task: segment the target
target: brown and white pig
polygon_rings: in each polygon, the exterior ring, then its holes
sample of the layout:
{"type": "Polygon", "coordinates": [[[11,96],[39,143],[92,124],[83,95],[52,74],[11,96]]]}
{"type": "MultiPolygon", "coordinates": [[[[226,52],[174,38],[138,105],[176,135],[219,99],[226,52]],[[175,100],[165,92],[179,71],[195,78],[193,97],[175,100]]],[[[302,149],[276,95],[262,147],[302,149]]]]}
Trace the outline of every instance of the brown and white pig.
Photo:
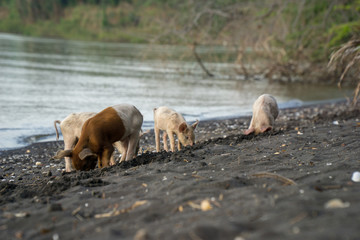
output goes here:
{"type": "Polygon", "coordinates": [[[61,150],[52,158],[59,159],[66,157],[71,157],[73,165],[76,170],[87,170],[94,169],[98,161],[99,167],[104,167],[108,166],[114,149],[113,144],[119,140],[126,154],[125,160],[130,160],[135,157],[141,131],[141,127],[143,122],[143,117],[137,108],[132,105],[126,104],[119,104],[105,109],[84,122],[79,140],[73,149],[61,150]]]}
{"type": "Polygon", "coordinates": [[[172,109],[164,106],[158,108],[154,108],[154,127],[156,146],[156,151],[160,153],[160,130],[164,131],[163,132],[163,137],[164,149],[168,152],[167,137],[169,137],[171,150],[173,153],[175,150],[175,140],[174,135],[176,135],[178,139],[178,150],[181,150],[181,145],[186,146],[190,145],[191,147],[195,142],[195,136],[194,131],[199,122],[198,120],[191,125],[187,124],[183,116],[172,109]]]}
{"type": "Polygon", "coordinates": [[[274,124],[275,120],[277,117],[279,112],[277,103],[276,99],[272,96],[268,94],[263,94],[254,102],[253,107],[253,115],[250,124],[249,128],[245,131],[244,132],[245,135],[248,135],[254,132],[256,134],[263,133],[272,129],[273,129],[274,124]]]}
{"type": "MultiPolygon", "coordinates": [[[[59,133],[56,124],[59,124],[63,136],[64,144],[64,150],[69,150],[74,148],[80,137],[81,133],[82,127],[86,120],[96,115],[96,112],[81,112],[79,113],[72,113],[63,120],[62,121],[58,120],[54,120],[54,125],[56,132],[56,140],[60,139],[59,138],[59,133]]],[[[125,161],[126,153],[119,140],[112,145],[118,150],[121,155],[120,162],[125,161]]],[[[70,173],[73,169],[71,165],[71,157],[65,157],[65,171],[70,173]]],[[[110,161],[110,166],[115,164],[114,156],[113,154],[110,161]]],[[[139,148],[139,143],[137,148],[139,148]]]]}

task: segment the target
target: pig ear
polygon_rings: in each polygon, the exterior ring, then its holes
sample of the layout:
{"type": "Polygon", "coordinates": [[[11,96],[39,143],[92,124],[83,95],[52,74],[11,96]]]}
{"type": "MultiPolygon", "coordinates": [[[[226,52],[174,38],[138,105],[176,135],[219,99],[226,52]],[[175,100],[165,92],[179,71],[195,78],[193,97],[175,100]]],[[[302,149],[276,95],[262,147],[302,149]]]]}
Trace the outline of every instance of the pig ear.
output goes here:
{"type": "Polygon", "coordinates": [[[180,124],[179,128],[179,132],[183,133],[187,128],[187,126],[186,122],[184,122],[180,124]]]}
{"type": "Polygon", "coordinates": [[[254,128],[250,128],[244,131],[244,135],[248,135],[254,132],[256,130],[254,128]]]}
{"type": "Polygon", "coordinates": [[[52,157],[52,159],[61,159],[65,157],[71,157],[72,155],[72,150],[61,150],[57,152],[55,156],[52,157]]]}
{"type": "Polygon", "coordinates": [[[196,122],[192,124],[193,129],[195,129],[197,126],[199,122],[197,119],[196,122]]]}
{"type": "Polygon", "coordinates": [[[272,127],[270,126],[268,127],[263,127],[260,129],[261,133],[265,133],[264,132],[272,130],[272,127]]]}
{"type": "Polygon", "coordinates": [[[79,157],[82,161],[83,160],[87,157],[92,156],[97,156],[96,154],[92,152],[89,148],[85,148],[79,153],[79,157]]]}

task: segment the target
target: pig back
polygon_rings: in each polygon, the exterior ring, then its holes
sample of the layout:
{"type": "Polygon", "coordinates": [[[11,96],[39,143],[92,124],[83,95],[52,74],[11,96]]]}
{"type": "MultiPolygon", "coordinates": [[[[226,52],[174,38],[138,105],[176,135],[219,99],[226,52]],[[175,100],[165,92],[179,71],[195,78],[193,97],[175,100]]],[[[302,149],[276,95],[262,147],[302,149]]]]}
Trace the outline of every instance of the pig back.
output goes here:
{"type": "Polygon", "coordinates": [[[115,142],[121,139],[125,132],[125,128],[123,123],[120,117],[118,116],[116,111],[110,107],[105,109],[91,118],[86,121],[83,126],[81,136],[79,140],[79,144],[86,146],[90,146],[94,152],[97,152],[102,145],[115,142]]]}
{"type": "Polygon", "coordinates": [[[174,110],[170,108],[163,106],[162,107],[156,108],[154,110],[154,122],[157,128],[161,129],[162,130],[166,130],[177,131],[181,123],[185,122],[185,120],[182,115],[178,113],[174,110]]]}
{"type": "Polygon", "coordinates": [[[272,96],[268,94],[267,93],[264,97],[265,99],[265,103],[269,109],[268,111],[269,111],[271,115],[274,119],[274,121],[277,117],[279,113],[279,111],[276,99],[272,96]]]}
{"type": "Polygon", "coordinates": [[[138,133],[141,131],[141,127],[143,123],[143,116],[140,112],[135,106],[128,104],[118,104],[120,105],[115,105],[111,107],[116,111],[117,115],[121,120],[123,124],[125,130],[123,138],[124,138],[134,133],[138,133]]]}
{"type": "Polygon", "coordinates": [[[96,113],[94,112],[82,112],[80,113],[73,113],[69,115],[63,120],[61,122],[60,126],[62,133],[65,138],[68,136],[73,136],[78,138],[80,137],[82,128],[85,122],[86,121],[90,118],[96,115],[96,113]]]}

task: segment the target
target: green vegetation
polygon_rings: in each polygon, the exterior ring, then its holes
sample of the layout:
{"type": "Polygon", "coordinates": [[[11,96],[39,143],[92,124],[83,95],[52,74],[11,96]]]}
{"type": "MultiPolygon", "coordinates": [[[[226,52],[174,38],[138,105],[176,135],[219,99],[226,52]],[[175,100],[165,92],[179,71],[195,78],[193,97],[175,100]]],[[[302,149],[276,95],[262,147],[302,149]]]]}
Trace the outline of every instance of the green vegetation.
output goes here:
{"type": "Polygon", "coordinates": [[[142,0],[0,0],[0,31],[35,36],[40,36],[71,39],[139,43],[184,44],[221,45],[238,49],[239,53],[236,62],[251,61],[245,50],[251,48],[255,53],[285,66],[291,61],[300,62],[305,61],[326,63],[333,48],[360,36],[360,0],[205,0],[142,0]]]}
{"type": "Polygon", "coordinates": [[[359,67],[360,61],[360,39],[355,39],[357,40],[352,40],[348,42],[332,54],[328,65],[330,69],[337,70],[341,70],[341,74],[338,85],[340,89],[342,85],[347,74],[352,76],[351,80],[356,84],[351,84],[356,86],[354,92],[352,104],[353,103],[354,107],[359,99],[360,93],[360,76],[359,78],[360,71],[359,67]]]}

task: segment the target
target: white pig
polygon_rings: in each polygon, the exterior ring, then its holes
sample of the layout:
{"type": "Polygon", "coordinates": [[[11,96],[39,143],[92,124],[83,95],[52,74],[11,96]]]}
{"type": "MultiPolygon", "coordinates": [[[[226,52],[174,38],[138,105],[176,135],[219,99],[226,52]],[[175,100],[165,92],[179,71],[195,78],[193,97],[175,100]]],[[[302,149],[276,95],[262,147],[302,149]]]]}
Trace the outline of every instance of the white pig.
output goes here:
{"type": "Polygon", "coordinates": [[[154,126],[156,146],[156,151],[159,152],[160,150],[160,130],[164,131],[163,132],[163,137],[164,149],[168,152],[167,137],[169,137],[171,150],[173,153],[175,150],[175,140],[174,135],[176,135],[178,139],[178,150],[181,150],[181,145],[186,146],[190,145],[191,147],[195,142],[195,136],[194,131],[199,122],[197,119],[195,123],[191,124],[193,125],[188,125],[182,115],[171,109],[167,107],[163,106],[158,108],[154,108],[154,126]]]}
{"type": "Polygon", "coordinates": [[[263,133],[272,129],[273,129],[275,119],[277,118],[279,112],[277,103],[275,98],[272,96],[268,94],[263,94],[254,102],[253,107],[253,115],[250,124],[249,128],[245,131],[244,132],[245,135],[249,135],[249,134],[254,132],[256,134],[263,133]]]}

